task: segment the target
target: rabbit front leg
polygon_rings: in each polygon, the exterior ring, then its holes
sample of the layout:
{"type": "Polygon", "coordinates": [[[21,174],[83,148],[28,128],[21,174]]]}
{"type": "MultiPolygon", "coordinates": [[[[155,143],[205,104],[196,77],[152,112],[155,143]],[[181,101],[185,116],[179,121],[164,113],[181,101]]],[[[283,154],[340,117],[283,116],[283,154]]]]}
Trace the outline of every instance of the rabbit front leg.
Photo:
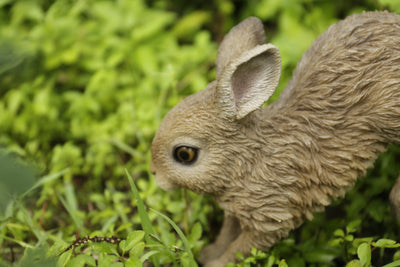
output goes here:
{"type": "Polygon", "coordinates": [[[397,220],[399,220],[400,222],[400,174],[397,179],[395,184],[392,189],[389,196],[392,209],[392,213],[396,216],[397,220]]]}
{"type": "Polygon", "coordinates": [[[215,259],[221,256],[233,241],[238,237],[241,232],[240,224],[237,218],[228,212],[225,212],[224,217],[223,224],[219,234],[215,242],[205,247],[201,252],[201,256],[199,260],[203,264],[215,259]]]}
{"type": "Polygon", "coordinates": [[[240,252],[241,253],[245,256],[249,255],[251,248],[255,246],[253,242],[255,236],[258,236],[253,233],[245,230],[243,230],[240,234],[229,246],[225,251],[219,258],[206,263],[203,267],[222,267],[231,262],[236,262],[237,260],[236,254],[240,252]]]}

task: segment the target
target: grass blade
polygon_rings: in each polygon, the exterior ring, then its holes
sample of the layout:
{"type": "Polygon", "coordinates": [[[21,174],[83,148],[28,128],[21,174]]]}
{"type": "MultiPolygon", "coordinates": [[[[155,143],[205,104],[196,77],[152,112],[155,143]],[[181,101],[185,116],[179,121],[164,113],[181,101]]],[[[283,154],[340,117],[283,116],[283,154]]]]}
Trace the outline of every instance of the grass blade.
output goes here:
{"type": "Polygon", "coordinates": [[[77,229],[80,230],[83,235],[86,235],[86,231],[85,231],[83,226],[83,222],[75,213],[74,207],[68,202],[64,199],[62,195],[58,195],[59,200],[60,200],[64,207],[67,211],[71,217],[77,229]]]}
{"type": "Polygon", "coordinates": [[[143,229],[146,233],[147,238],[150,234],[155,235],[155,232],[152,226],[151,221],[146,211],[146,207],[144,205],[143,201],[140,196],[137,188],[133,180],[133,179],[127,170],[125,170],[128,177],[128,179],[134,195],[136,199],[137,203],[138,210],[141,221],[141,222],[143,229]]]}
{"type": "Polygon", "coordinates": [[[16,243],[22,247],[26,248],[30,248],[33,249],[34,247],[34,246],[27,243],[23,241],[12,238],[7,236],[3,236],[4,239],[12,242],[16,243]]]}
{"type": "Polygon", "coordinates": [[[119,140],[115,138],[111,138],[106,140],[110,141],[109,142],[121,150],[127,153],[128,153],[134,157],[141,157],[142,155],[134,149],[128,145],[119,140]]]}
{"type": "Polygon", "coordinates": [[[148,258],[153,257],[160,252],[158,251],[152,250],[154,251],[150,251],[143,255],[140,259],[140,260],[143,264],[148,258]]]}
{"type": "Polygon", "coordinates": [[[21,212],[25,223],[35,235],[39,242],[40,243],[44,240],[46,239],[46,234],[37,226],[37,222],[33,220],[29,213],[20,201],[16,200],[18,201],[15,202],[18,207],[20,212],[21,212]]]}
{"type": "Polygon", "coordinates": [[[69,171],[69,169],[67,168],[57,173],[48,175],[43,177],[38,181],[30,188],[25,192],[24,192],[22,196],[24,196],[28,194],[34,190],[35,189],[43,185],[56,179],[60,177],[69,171]]]}
{"type": "MultiPolygon", "coordinates": [[[[152,226],[151,221],[146,210],[146,208],[143,201],[140,196],[137,188],[133,180],[133,179],[127,170],[125,169],[127,176],[135,198],[136,198],[138,210],[141,221],[142,227],[146,234],[145,237],[147,243],[149,244],[153,244],[156,242],[150,238],[150,235],[155,235],[155,232],[152,226]]],[[[159,258],[157,254],[155,254],[151,256],[153,264],[158,267],[159,265],[159,258]]]]}
{"type": "MultiPolygon", "coordinates": [[[[151,209],[151,210],[164,219],[172,226],[179,236],[184,244],[185,250],[188,254],[188,255],[192,262],[192,264],[195,264],[193,253],[192,253],[190,245],[187,239],[181,229],[167,216],[153,209],[151,209]]],[[[196,265],[192,265],[194,266],[196,265]]]]}

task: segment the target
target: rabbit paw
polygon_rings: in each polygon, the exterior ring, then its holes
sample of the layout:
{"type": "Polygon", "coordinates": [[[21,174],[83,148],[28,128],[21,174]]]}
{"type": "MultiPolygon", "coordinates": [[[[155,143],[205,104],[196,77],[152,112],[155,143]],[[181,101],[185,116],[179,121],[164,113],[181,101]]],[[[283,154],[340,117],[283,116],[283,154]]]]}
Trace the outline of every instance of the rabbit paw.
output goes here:
{"type": "Polygon", "coordinates": [[[208,262],[202,266],[206,267],[224,267],[227,263],[223,261],[219,260],[221,259],[215,259],[217,260],[213,260],[209,262],[208,262]]]}
{"type": "Polygon", "coordinates": [[[199,262],[203,263],[203,264],[211,261],[218,258],[218,257],[222,255],[224,251],[218,246],[215,244],[211,244],[209,245],[208,245],[204,248],[201,251],[200,255],[199,262]]]}

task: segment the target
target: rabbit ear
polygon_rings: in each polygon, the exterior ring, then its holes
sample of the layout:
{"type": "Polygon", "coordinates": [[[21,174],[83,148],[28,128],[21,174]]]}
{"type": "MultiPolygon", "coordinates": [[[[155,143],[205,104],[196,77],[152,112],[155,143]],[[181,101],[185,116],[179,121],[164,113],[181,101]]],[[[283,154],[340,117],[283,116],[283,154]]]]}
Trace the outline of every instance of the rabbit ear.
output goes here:
{"type": "Polygon", "coordinates": [[[263,103],[269,99],[274,92],[279,82],[281,65],[279,51],[276,47],[270,44],[265,44],[265,34],[263,24],[258,18],[250,17],[236,26],[226,35],[219,48],[216,64],[218,97],[222,109],[226,111],[228,116],[233,114],[236,119],[240,119],[244,117],[252,111],[260,107],[263,103]]]}
{"type": "Polygon", "coordinates": [[[271,97],[279,83],[281,67],[280,56],[278,48],[270,44],[259,45],[250,50],[243,52],[239,57],[235,58],[224,68],[217,75],[217,97],[221,108],[228,116],[232,117],[232,114],[237,119],[241,119],[251,112],[260,107],[271,97]]]}
{"type": "Polygon", "coordinates": [[[236,26],[232,28],[228,34],[224,38],[219,47],[216,63],[216,68],[217,76],[221,73],[224,68],[234,59],[238,58],[242,53],[251,49],[259,45],[265,44],[265,36],[264,27],[261,21],[257,18],[253,17],[249,17],[236,26]]]}

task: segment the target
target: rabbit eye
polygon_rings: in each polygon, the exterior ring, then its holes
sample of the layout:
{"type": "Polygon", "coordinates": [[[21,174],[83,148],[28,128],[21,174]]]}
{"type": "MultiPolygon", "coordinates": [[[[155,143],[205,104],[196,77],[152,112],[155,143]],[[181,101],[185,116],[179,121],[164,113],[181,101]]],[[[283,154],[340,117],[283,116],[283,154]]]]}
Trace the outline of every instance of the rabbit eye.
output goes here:
{"type": "Polygon", "coordinates": [[[175,160],[181,163],[186,164],[191,164],[195,162],[197,158],[198,150],[199,149],[191,147],[185,146],[178,146],[180,147],[176,147],[174,151],[174,156],[175,160]]]}

